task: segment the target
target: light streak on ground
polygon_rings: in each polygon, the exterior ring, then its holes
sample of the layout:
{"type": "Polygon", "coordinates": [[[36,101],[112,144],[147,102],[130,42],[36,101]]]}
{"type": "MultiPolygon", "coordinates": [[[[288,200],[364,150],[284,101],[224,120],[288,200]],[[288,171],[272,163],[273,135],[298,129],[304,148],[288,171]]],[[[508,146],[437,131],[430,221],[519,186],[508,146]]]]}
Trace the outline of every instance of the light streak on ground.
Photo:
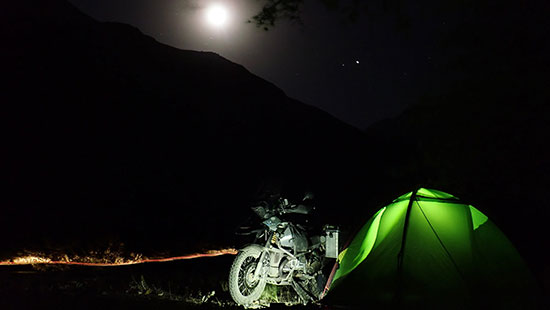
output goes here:
{"type": "Polygon", "coordinates": [[[180,256],[160,258],[142,258],[134,260],[118,260],[114,262],[94,262],[73,260],[69,259],[61,260],[53,260],[46,257],[29,255],[21,257],[17,257],[6,261],[0,261],[0,266],[15,265],[43,265],[47,264],[52,265],[68,265],[91,266],[104,267],[117,266],[132,265],[146,263],[168,262],[172,261],[193,259],[195,258],[214,257],[224,255],[235,255],[239,252],[235,249],[230,248],[228,249],[214,250],[203,253],[198,253],[180,256]]]}

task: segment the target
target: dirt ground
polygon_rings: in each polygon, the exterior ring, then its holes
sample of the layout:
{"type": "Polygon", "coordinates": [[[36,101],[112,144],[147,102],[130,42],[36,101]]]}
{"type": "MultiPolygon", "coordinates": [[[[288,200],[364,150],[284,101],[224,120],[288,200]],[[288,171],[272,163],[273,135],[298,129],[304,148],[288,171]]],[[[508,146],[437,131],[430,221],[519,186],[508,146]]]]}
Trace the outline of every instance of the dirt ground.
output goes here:
{"type": "MultiPolygon", "coordinates": [[[[222,285],[216,282],[214,274],[220,277],[219,281],[223,281],[221,272],[222,266],[227,264],[227,259],[222,258],[215,261],[208,259],[212,268],[204,269],[205,262],[194,262],[188,261],[173,263],[149,264],[131,266],[109,267],[51,266],[6,266],[0,268],[2,301],[0,306],[3,310],[7,308],[20,309],[43,308],[104,309],[123,309],[127,308],[140,309],[158,308],[162,309],[181,308],[184,302],[187,306],[204,304],[215,300],[211,298],[201,298],[216,290],[219,295],[225,295],[221,289],[222,285]],[[196,303],[192,302],[194,297],[201,300],[196,303]]],[[[229,302],[226,296],[215,296],[216,301],[220,299],[229,302]]]]}
{"type": "MultiPolygon", "coordinates": [[[[0,309],[159,309],[244,309],[233,302],[227,290],[227,278],[233,255],[196,259],[164,263],[150,263],[137,265],[114,267],[58,266],[0,266],[0,309]]],[[[283,304],[272,303],[270,308],[319,309],[320,305],[298,306],[287,307],[283,304]]],[[[271,296],[271,301],[275,302],[278,296],[271,296]]]]}

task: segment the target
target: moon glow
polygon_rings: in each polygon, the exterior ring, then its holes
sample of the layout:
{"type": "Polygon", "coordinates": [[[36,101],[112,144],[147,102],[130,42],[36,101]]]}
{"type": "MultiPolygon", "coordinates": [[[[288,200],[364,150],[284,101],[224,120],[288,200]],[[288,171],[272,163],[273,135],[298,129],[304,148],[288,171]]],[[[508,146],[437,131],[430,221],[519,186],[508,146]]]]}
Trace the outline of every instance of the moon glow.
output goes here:
{"type": "Polygon", "coordinates": [[[206,15],[206,19],[209,24],[214,27],[219,28],[223,27],[227,22],[228,18],[228,13],[227,9],[223,6],[218,4],[216,4],[207,8],[206,15]]]}

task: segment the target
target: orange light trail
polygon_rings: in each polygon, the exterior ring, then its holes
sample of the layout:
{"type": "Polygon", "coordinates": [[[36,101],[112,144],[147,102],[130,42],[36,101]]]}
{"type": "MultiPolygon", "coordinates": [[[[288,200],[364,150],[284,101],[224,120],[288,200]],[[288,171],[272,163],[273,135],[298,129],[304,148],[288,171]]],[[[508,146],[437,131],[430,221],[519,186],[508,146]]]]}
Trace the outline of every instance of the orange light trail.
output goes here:
{"type": "Polygon", "coordinates": [[[19,257],[5,261],[0,262],[0,266],[15,265],[37,265],[41,264],[56,265],[70,265],[87,266],[106,267],[117,266],[132,265],[146,263],[151,263],[168,262],[172,261],[193,259],[195,258],[214,257],[224,255],[236,255],[239,251],[232,249],[225,249],[209,251],[202,253],[198,253],[181,256],[162,258],[145,258],[136,260],[120,261],[116,261],[111,263],[105,262],[88,262],[65,260],[53,260],[44,257],[28,255],[30,256],[19,257]]]}

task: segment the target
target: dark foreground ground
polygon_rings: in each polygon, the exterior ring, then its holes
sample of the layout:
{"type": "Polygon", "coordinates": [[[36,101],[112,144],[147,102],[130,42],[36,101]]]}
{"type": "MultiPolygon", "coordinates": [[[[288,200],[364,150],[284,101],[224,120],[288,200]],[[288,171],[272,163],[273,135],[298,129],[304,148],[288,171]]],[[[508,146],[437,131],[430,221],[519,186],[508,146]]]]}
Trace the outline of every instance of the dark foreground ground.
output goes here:
{"type": "MultiPolygon", "coordinates": [[[[204,258],[164,263],[153,263],[116,267],[50,266],[0,266],[0,309],[97,309],[101,310],[112,309],[176,309],[211,310],[218,309],[231,310],[244,309],[233,302],[227,290],[227,276],[233,258],[232,254],[220,257],[204,258]]],[[[272,300],[269,310],[342,310],[342,308],[323,305],[296,305],[288,306],[282,303],[273,302],[274,298],[280,297],[285,298],[285,289],[273,295],[273,288],[270,296],[264,297],[272,300]]],[[[545,309],[548,303],[546,298],[539,309],[545,309]]]]}
{"type": "MultiPolygon", "coordinates": [[[[234,255],[227,255],[222,257],[204,258],[164,263],[153,263],[116,267],[54,266],[0,266],[0,309],[136,309],[244,309],[233,303],[227,289],[227,278],[234,255]]],[[[309,306],[292,306],[293,309],[320,309],[316,304],[309,306]]],[[[291,309],[283,304],[272,304],[270,308],[280,308],[291,309]]]]}

